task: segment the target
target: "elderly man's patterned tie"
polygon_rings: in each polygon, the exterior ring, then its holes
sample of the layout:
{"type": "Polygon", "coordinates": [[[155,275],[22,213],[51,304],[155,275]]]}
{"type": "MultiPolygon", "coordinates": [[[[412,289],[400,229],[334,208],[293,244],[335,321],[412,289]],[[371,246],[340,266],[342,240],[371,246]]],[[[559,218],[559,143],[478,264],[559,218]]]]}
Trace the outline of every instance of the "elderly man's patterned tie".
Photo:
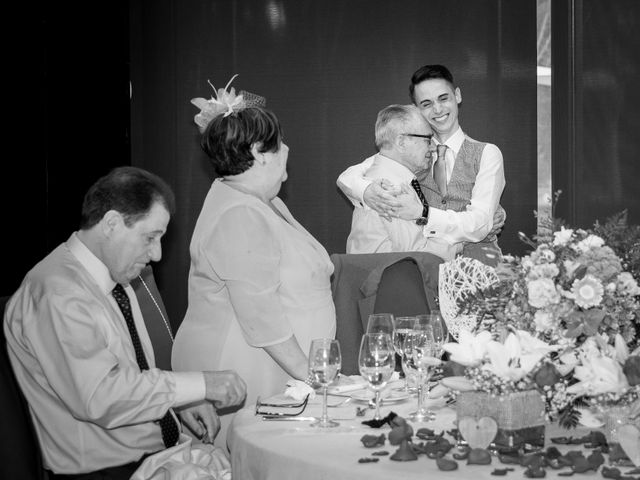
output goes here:
{"type": "Polygon", "coordinates": [[[446,161],[445,159],[448,146],[442,144],[437,146],[437,159],[434,165],[434,169],[433,174],[434,180],[442,196],[445,196],[447,192],[446,161]]]}
{"type": "MultiPolygon", "coordinates": [[[[118,305],[124,317],[131,337],[135,352],[138,365],[141,370],[148,370],[149,366],[143,350],[142,346],[134,321],[129,298],[121,284],[117,284],[113,290],[112,294],[118,305]]],[[[159,422],[161,429],[164,444],[168,448],[174,446],[177,442],[179,438],[179,429],[170,409],[159,422]]]]}
{"type": "Polygon", "coordinates": [[[415,178],[411,181],[411,185],[417,194],[418,198],[419,198],[423,205],[426,205],[427,203],[420,186],[419,181],[415,178]]]}

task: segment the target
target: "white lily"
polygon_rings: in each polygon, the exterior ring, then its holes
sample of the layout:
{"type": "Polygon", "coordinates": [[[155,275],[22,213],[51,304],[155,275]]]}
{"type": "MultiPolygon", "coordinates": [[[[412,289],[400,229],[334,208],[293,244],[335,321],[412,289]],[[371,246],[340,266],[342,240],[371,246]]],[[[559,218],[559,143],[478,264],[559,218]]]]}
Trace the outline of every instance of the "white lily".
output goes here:
{"type": "Polygon", "coordinates": [[[629,356],[629,350],[623,337],[618,333],[615,337],[615,359],[622,365],[624,364],[629,356]]]}
{"type": "Polygon", "coordinates": [[[558,360],[560,360],[556,363],[556,367],[561,376],[565,376],[569,374],[580,362],[578,356],[577,351],[573,349],[570,349],[559,355],[558,360]]]}
{"type": "Polygon", "coordinates": [[[518,330],[514,333],[516,335],[523,353],[526,354],[535,353],[539,353],[543,355],[559,349],[559,345],[551,345],[523,330],[518,330]]]}
{"type": "Polygon", "coordinates": [[[503,343],[493,341],[487,345],[487,349],[489,361],[482,368],[489,371],[502,378],[513,381],[518,381],[531,372],[538,363],[546,354],[539,352],[523,353],[518,337],[514,334],[510,333],[503,343]]]}
{"type": "Polygon", "coordinates": [[[567,388],[567,392],[578,395],[597,395],[607,393],[623,393],[629,386],[625,375],[620,364],[617,360],[604,355],[592,356],[587,356],[583,355],[581,359],[581,365],[575,367],[574,371],[574,375],[579,381],[579,382],[567,388]]]}
{"type": "Polygon", "coordinates": [[[489,331],[481,331],[476,335],[465,330],[461,330],[458,339],[458,343],[452,342],[446,343],[441,347],[450,354],[450,360],[464,366],[470,367],[479,365],[485,356],[487,351],[487,344],[493,339],[489,331]]]}

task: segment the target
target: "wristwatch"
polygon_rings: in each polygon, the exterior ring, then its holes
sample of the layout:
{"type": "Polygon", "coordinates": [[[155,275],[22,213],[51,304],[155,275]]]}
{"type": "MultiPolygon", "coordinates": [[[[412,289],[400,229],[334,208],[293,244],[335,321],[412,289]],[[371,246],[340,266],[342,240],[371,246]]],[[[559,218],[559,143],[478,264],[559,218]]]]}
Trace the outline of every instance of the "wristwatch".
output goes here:
{"type": "Polygon", "coordinates": [[[429,208],[426,202],[423,206],[422,216],[417,219],[416,219],[415,223],[420,226],[423,226],[427,224],[428,220],[428,214],[429,208]]]}

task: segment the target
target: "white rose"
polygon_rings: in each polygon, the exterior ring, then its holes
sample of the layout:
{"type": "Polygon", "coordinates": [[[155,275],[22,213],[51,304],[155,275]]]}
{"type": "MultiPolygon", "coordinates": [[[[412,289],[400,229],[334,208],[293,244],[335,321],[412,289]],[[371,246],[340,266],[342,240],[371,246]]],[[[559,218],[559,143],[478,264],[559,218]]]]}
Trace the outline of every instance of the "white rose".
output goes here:
{"type": "Polygon", "coordinates": [[[551,329],[553,326],[553,316],[548,312],[543,310],[539,310],[535,312],[534,319],[535,326],[538,331],[545,331],[551,329]]]}
{"type": "Polygon", "coordinates": [[[555,304],[559,302],[560,296],[556,289],[554,282],[546,277],[541,279],[533,280],[527,285],[528,291],[528,303],[535,308],[543,308],[550,304],[555,304]]]}
{"type": "Polygon", "coordinates": [[[631,296],[635,296],[640,294],[640,288],[630,272],[623,272],[618,275],[617,280],[619,286],[621,291],[626,294],[631,296]]]}
{"type": "Polygon", "coordinates": [[[601,237],[594,235],[590,235],[576,244],[576,249],[583,253],[594,248],[603,246],[605,242],[601,237]]]}
{"type": "Polygon", "coordinates": [[[554,236],[553,245],[559,246],[560,245],[566,245],[570,240],[573,234],[573,229],[567,229],[561,226],[561,230],[554,232],[554,236]]]}

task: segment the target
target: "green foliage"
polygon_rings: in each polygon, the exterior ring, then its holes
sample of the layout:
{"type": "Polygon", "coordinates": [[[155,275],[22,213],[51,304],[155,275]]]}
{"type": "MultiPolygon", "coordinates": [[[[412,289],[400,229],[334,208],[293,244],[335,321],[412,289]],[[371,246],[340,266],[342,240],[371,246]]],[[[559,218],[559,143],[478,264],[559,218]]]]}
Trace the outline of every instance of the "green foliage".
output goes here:
{"type": "Polygon", "coordinates": [[[571,429],[575,428],[578,424],[581,416],[580,412],[576,409],[574,405],[570,404],[559,412],[558,421],[560,426],[566,429],[571,429]]]}
{"type": "Polygon", "coordinates": [[[596,221],[593,228],[593,233],[604,239],[607,245],[611,247],[614,251],[621,259],[624,270],[630,272],[636,280],[640,280],[640,225],[628,225],[628,212],[626,209],[621,212],[615,214],[608,218],[602,223],[596,221]]]}

